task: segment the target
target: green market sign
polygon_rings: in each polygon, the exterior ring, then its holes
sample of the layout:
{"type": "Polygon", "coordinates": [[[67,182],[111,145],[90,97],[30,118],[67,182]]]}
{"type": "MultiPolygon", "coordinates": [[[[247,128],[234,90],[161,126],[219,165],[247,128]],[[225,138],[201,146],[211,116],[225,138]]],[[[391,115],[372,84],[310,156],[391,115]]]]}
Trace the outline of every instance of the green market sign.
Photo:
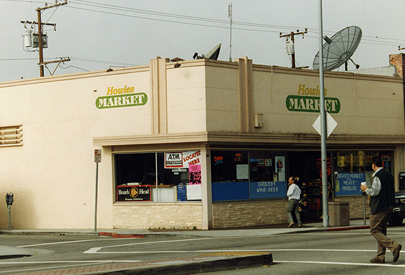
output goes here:
{"type": "MultiPolygon", "coordinates": [[[[313,112],[320,113],[320,93],[319,86],[313,87],[308,87],[304,84],[299,84],[298,89],[298,95],[291,95],[287,96],[286,101],[286,106],[289,111],[302,112],[313,112]]],[[[339,113],[341,108],[340,100],[337,98],[326,97],[325,100],[325,108],[328,113],[339,113]]],[[[325,97],[327,93],[327,89],[324,90],[325,97]]]]}
{"type": "MultiPolygon", "coordinates": [[[[100,109],[115,108],[120,107],[124,107],[141,106],[146,104],[148,100],[148,96],[144,93],[125,93],[125,91],[120,94],[117,91],[118,95],[110,95],[99,97],[97,98],[95,103],[97,108],[100,109]]],[[[106,93],[109,94],[111,93],[106,93]]]]}
{"type": "MultiPolygon", "coordinates": [[[[315,112],[320,113],[320,97],[291,95],[286,98],[286,106],[289,111],[304,112],[315,112]]],[[[341,106],[340,102],[338,98],[325,98],[325,108],[328,113],[339,113],[341,106]]]]}

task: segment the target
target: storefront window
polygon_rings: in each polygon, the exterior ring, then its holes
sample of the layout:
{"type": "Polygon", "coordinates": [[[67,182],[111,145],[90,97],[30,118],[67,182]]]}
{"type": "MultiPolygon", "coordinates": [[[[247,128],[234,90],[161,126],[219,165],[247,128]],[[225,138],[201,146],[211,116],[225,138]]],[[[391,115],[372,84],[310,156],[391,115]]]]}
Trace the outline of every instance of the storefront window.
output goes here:
{"type": "Polygon", "coordinates": [[[213,201],[243,200],[253,199],[281,198],[286,196],[285,170],[284,155],[274,154],[264,151],[211,151],[212,190],[212,197],[213,201]]]}
{"type": "Polygon", "coordinates": [[[212,182],[238,182],[247,181],[248,177],[248,151],[211,151],[212,159],[212,182]]]}
{"type": "Polygon", "coordinates": [[[136,154],[115,154],[116,196],[116,201],[143,201],[166,202],[184,201],[201,200],[201,178],[200,151],[189,151],[185,152],[167,152],[136,154]]]}
{"type": "Polygon", "coordinates": [[[383,160],[384,169],[391,171],[392,161],[392,152],[368,151],[344,151],[336,152],[335,193],[336,196],[349,195],[361,195],[360,186],[361,182],[367,182],[371,185],[372,175],[374,172],[371,167],[372,159],[375,156],[381,156],[383,160]]]}

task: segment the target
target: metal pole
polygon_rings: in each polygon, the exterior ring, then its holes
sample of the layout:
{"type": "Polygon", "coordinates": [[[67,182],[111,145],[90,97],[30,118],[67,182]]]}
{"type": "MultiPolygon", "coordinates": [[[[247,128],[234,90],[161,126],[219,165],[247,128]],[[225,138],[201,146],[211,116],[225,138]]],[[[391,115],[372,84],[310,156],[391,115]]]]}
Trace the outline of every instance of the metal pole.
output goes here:
{"type": "Polygon", "coordinates": [[[323,227],[329,227],[328,204],[327,168],[326,143],[327,134],[326,115],[325,105],[324,86],[324,75],[323,52],[323,31],[322,8],[322,0],[319,0],[319,60],[320,58],[319,66],[320,88],[320,105],[321,127],[321,150],[322,172],[322,195],[323,217],[323,227]]]}
{"type": "Polygon", "coordinates": [[[363,194],[363,211],[364,225],[366,225],[366,205],[365,194],[363,194]]]}
{"type": "Polygon", "coordinates": [[[98,193],[98,162],[96,162],[96,176],[95,193],[95,212],[94,227],[94,231],[97,231],[97,209],[98,193]]]}
{"type": "Polygon", "coordinates": [[[8,205],[7,208],[9,216],[9,231],[11,231],[11,205],[8,205]]]}

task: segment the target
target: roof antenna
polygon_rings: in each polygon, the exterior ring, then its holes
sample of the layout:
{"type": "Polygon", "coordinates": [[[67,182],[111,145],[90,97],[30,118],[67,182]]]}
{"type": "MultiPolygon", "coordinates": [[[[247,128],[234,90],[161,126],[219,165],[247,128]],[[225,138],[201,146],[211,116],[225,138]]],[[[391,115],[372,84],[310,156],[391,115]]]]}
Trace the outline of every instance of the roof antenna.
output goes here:
{"type": "Polygon", "coordinates": [[[228,16],[230,19],[230,52],[229,61],[232,62],[232,2],[229,6],[228,4],[228,16]]]}

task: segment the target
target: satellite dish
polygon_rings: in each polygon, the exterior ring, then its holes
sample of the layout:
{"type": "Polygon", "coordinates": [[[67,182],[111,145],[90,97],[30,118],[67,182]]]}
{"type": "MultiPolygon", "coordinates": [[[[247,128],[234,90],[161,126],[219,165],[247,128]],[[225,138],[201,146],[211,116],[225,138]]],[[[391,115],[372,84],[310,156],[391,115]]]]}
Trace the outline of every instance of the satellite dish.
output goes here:
{"type": "MultiPolygon", "coordinates": [[[[351,59],[351,57],[357,48],[360,42],[362,35],[362,31],[359,27],[355,26],[351,26],[343,29],[338,32],[331,37],[333,38],[323,37],[326,42],[323,46],[323,62],[325,71],[330,71],[335,69],[339,67],[343,64],[350,60],[355,64],[357,69],[360,66],[356,64],[351,59]]],[[[320,60],[319,61],[319,50],[314,59],[313,64],[313,70],[319,70],[320,60]]]]}
{"type": "Polygon", "coordinates": [[[220,48],[222,44],[221,43],[216,46],[209,52],[205,55],[203,53],[202,56],[198,56],[198,55],[197,51],[193,56],[193,59],[206,59],[217,60],[219,55],[220,49],[220,48]]]}

